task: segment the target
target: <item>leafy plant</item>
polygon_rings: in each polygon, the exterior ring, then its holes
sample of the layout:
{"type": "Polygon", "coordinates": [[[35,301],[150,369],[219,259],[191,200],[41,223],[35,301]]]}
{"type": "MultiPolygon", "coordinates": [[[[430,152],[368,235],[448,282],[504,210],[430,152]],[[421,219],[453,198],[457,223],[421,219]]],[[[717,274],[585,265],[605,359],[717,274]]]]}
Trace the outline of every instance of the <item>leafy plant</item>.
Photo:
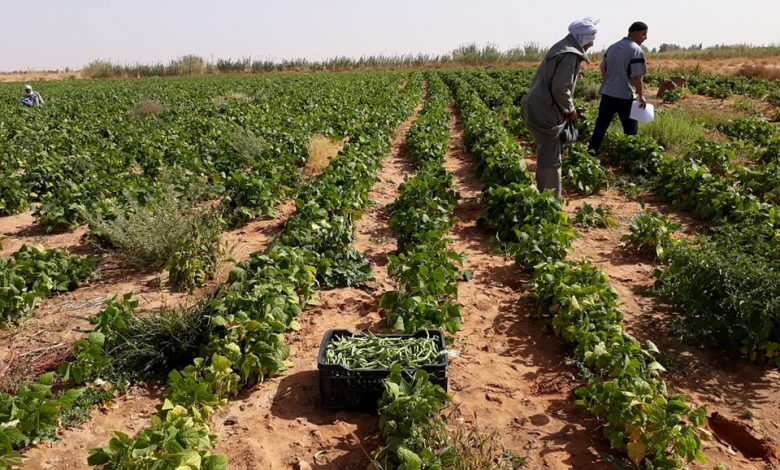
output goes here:
{"type": "Polygon", "coordinates": [[[664,103],[671,104],[676,102],[680,100],[684,95],[684,87],[676,87],[666,91],[663,96],[662,100],[664,103]]]}
{"type": "Polygon", "coordinates": [[[150,468],[198,468],[202,470],[221,470],[227,468],[227,460],[225,456],[211,454],[211,449],[216,439],[203,419],[202,413],[194,409],[188,410],[180,406],[176,406],[168,410],[163,417],[153,416],[152,427],[143,429],[134,439],[122,432],[115,432],[107,447],[91,450],[88,460],[89,465],[103,465],[103,469],[150,468]]]}
{"type": "Polygon", "coordinates": [[[617,222],[610,212],[608,207],[603,205],[594,208],[593,206],[587,203],[583,203],[583,205],[577,209],[574,219],[574,224],[591,227],[607,228],[616,226],[617,222]]]}
{"type": "Polygon", "coordinates": [[[399,189],[400,197],[388,208],[391,212],[390,227],[396,236],[399,250],[403,251],[417,243],[421,242],[432,232],[443,234],[450,228],[454,221],[452,214],[459,195],[452,188],[453,175],[445,170],[441,165],[426,165],[420,169],[414,177],[402,183],[399,189]]]}
{"type": "Polygon", "coordinates": [[[655,175],[662,160],[662,155],[663,149],[653,138],[641,135],[636,136],[611,135],[605,140],[602,150],[611,160],[633,175],[655,175]]]}
{"type": "Polygon", "coordinates": [[[644,347],[622,329],[623,314],[618,308],[617,293],[610,287],[608,276],[587,262],[575,263],[559,263],[539,265],[534,275],[532,296],[537,300],[538,313],[545,318],[549,318],[553,331],[574,346],[574,356],[592,371],[588,385],[577,390],[578,403],[605,422],[603,434],[613,448],[624,451],[635,465],[650,468],[682,468],[684,461],[705,460],[698,429],[703,425],[707,413],[703,408],[695,409],[685,402],[684,396],[669,396],[665,384],[657,377],[664,369],[653,357],[659,350],[649,340],[644,347]]]}
{"type": "Polygon", "coordinates": [[[41,375],[35,382],[29,381],[24,383],[19,387],[14,396],[0,391],[0,450],[0,461],[5,465],[22,465],[21,457],[17,450],[23,446],[38,442],[43,438],[52,435],[58,427],[63,411],[70,409],[82,392],[80,389],[72,389],[57,393],[53,388],[55,376],[53,372],[41,375]]]}
{"type": "Polygon", "coordinates": [[[760,146],[765,146],[775,139],[779,136],[777,128],[771,123],[753,118],[744,118],[731,120],[725,124],[719,126],[718,130],[725,135],[735,139],[739,139],[760,146]]]}
{"type": "Polygon", "coordinates": [[[780,368],[780,329],[776,314],[780,311],[780,278],[778,269],[780,257],[776,221],[749,220],[740,224],[722,227],[699,247],[682,243],[670,251],[666,269],[656,272],[656,291],[660,296],[680,308],[679,332],[686,338],[723,350],[739,352],[752,360],[773,363],[780,368]]]}
{"type": "Polygon", "coordinates": [[[179,240],[167,263],[170,282],[177,286],[184,287],[190,289],[203,286],[207,280],[211,278],[213,272],[225,251],[225,246],[222,242],[221,231],[222,223],[220,219],[207,216],[198,224],[193,227],[194,231],[186,238],[179,240]]]}
{"type": "Polygon", "coordinates": [[[427,468],[448,468],[454,463],[456,455],[451,445],[432,449],[428,448],[427,430],[431,425],[432,420],[452,398],[439,386],[431,383],[426,372],[421,370],[416,372],[412,381],[408,382],[402,377],[400,367],[394,366],[384,383],[385,391],[379,403],[379,421],[380,431],[385,438],[387,444],[377,453],[376,460],[386,469],[427,468]]]}
{"type": "Polygon", "coordinates": [[[24,245],[9,258],[0,258],[0,285],[5,286],[0,291],[0,322],[13,321],[33,308],[42,300],[58,292],[66,292],[94,277],[97,260],[93,257],[79,258],[62,249],[46,249],[24,245]]]}
{"type": "Polygon", "coordinates": [[[562,259],[575,236],[570,226],[567,215],[561,210],[560,201],[550,192],[539,193],[535,187],[516,183],[508,186],[492,188],[485,191],[484,200],[488,208],[487,219],[490,225],[498,230],[497,237],[505,246],[507,251],[514,256],[517,263],[526,268],[531,268],[541,262],[562,259]]]}
{"type": "Polygon", "coordinates": [[[730,144],[720,144],[709,140],[703,139],[695,142],[686,153],[687,158],[697,163],[704,165],[714,174],[722,175],[727,172],[730,164],[736,157],[736,150],[730,144]]]}
{"type": "Polygon", "coordinates": [[[564,151],[564,156],[562,160],[562,164],[564,175],[564,184],[577,190],[581,195],[586,196],[596,193],[608,186],[608,177],[603,167],[599,164],[598,159],[589,153],[584,145],[576,144],[567,147],[564,151]]]}
{"type": "Polygon", "coordinates": [[[675,241],[672,234],[681,228],[679,224],[671,222],[667,216],[657,211],[645,211],[635,214],[629,225],[630,233],[621,237],[622,242],[636,251],[654,256],[661,260],[665,260],[665,253],[674,245],[675,241]]]}
{"type": "Polygon", "coordinates": [[[431,241],[426,245],[418,245],[407,252],[389,256],[388,274],[397,281],[397,290],[388,292],[382,295],[380,306],[388,310],[388,324],[392,328],[408,332],[414,332],[421,328],[434,328],[443,327],[452,334],[460,329],[461,319],[460,315],[461,307],[457,302],[457,283],[464,275],[459,268],[463,263],[464,259],[462,254],[446,249],[446,241],[431,241]]]}

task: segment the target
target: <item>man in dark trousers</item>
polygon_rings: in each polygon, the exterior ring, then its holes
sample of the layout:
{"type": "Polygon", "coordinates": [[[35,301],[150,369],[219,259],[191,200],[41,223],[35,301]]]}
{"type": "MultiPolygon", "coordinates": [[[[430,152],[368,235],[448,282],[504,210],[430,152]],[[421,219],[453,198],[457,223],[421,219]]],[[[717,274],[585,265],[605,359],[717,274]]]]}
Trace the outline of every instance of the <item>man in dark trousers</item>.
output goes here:
{"type": "Polygon", "coordinates": [[[597,154],[608,128],[615,114],[619,116],[625,135],[636,135],[638,130],[638,122],[630,118],[631,103],[636,99],[641,109],[646,107],[643,86],[643,77],[647,71],[644,55],[640,46],[647,38],[648,27],[645,23],[637,21],[629,27],[628,36],[613,44],[608,48],[600,65],[602,77],[602,83],[599,91],[601,98],[598,115],[588,149],[597,154]]]}

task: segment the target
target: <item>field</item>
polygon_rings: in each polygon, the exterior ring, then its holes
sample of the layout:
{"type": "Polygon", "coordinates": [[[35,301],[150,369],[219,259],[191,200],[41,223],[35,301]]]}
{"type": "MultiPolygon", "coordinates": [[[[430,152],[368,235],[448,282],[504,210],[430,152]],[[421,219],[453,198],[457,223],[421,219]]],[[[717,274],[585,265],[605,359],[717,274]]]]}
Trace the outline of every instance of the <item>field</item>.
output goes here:
{"type": "MultiPolygon", "coordinates": [[[[29,468],[348,469],[383,468],[711,468],[766,469],[780,466],[780,142],[780,83],[757,78],[692,75],[685,88],[657,103],[657,119],[632,139],[612,128],[597,159],[577,144],[565,150],[563,202],[535,189],[533,148],[517,106],[532,79],[532,68],[228,75],[120,80],[58,80],[38,84],[48,104],[32,109],[18,106],[18,84],[0,84],[0,244],[0,466],[29,468]],[[449,358],[448,395],[425,379],[392,374],[378,411],[322,408],[316,355],[327,330],[414,333],[424,327],[445,333],[449,358]]],[[[579,130],[586,141],[595,118],[597,75],[587,70],[578,85],[577,101],[588,109],[579,130]]],[[[670,73],[661,70],[647,77],[652,89],[670,73]]]]}

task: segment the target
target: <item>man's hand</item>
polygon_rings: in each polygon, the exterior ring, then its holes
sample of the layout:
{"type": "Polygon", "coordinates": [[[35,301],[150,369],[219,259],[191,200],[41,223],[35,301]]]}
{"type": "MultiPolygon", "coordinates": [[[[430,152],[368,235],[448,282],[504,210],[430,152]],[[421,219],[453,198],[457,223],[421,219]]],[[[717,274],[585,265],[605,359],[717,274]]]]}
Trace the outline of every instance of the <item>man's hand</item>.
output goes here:
{"type": "Polygon", "coordinates": [[[639,96],[637,100],[641,109],[645,109],[647,104],[647,103],[644,97],[643,96],[639,96]]]}
{"type": "Polygon", "coordinates": [[[576,110],[577,109],[575,109],[570,112],[565,114],[565,115],[567,119],[568,120],[572,122],[576,122],[578,118],[578,114],[576,110]]]}

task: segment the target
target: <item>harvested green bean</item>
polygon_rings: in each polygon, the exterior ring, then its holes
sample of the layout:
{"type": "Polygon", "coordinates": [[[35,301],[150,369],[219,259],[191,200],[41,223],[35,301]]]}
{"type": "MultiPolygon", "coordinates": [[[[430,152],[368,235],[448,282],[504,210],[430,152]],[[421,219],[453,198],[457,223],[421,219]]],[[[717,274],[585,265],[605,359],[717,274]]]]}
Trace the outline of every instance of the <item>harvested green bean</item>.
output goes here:
{"type": "Polygon", "coordinates": [[[431,337],[415,338],[400,338],[378,337],[369,333],[362,336],[348,336],[334,337],[328,345],[325,352],[325,359],[327,363],[338,364],[351,369],[357,368],[386,369],[395,363],[400,364],[402,368],[418,368],[425,364],[438,363],[441,354],[436,339],[431,337]]]}

